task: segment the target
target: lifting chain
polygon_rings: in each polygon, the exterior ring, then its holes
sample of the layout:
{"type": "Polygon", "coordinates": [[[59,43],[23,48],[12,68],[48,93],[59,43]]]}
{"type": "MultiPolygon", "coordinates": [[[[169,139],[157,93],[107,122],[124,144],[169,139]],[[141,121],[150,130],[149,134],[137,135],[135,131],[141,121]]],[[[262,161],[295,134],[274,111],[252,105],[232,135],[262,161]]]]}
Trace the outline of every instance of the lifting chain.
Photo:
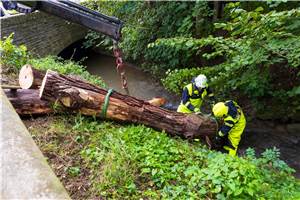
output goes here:
{"type": "Polygon", "coordinates": [[[114,55],[116,59],[116,67],[117,71],[120,76],[122,87],[126,92],[127,95],[129,95],[129,92],[128,88],[127,79],[125,75],[125,66],[126,66],[124,62],[123,63],[122,52],[120,48],[119,49],[118,42],[116,41],[114,41],[113,50],[114,55]]]}

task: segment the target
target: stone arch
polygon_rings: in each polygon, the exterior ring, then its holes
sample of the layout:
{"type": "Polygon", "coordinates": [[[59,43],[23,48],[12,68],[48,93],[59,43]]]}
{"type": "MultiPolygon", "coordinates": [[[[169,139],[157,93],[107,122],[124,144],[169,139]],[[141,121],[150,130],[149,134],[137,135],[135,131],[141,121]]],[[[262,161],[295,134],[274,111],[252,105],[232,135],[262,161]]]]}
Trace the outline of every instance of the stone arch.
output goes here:
{"type": "Polygon", "coordinates": [[[56,55],[61,52],[64,48],[81,39],[86,35],[87,29],[81,26],[64,20],[58,17],[54,16],[41,12],[36,12],[29,14],[20,14],[11,16],[1,17],[1,38],[8,36],[12,33],[14,33],[14,44],[19,45],[23,44],[27,46],[28,50],[33,54],[38,56],[43,57],[47,55],[56,55]]]}

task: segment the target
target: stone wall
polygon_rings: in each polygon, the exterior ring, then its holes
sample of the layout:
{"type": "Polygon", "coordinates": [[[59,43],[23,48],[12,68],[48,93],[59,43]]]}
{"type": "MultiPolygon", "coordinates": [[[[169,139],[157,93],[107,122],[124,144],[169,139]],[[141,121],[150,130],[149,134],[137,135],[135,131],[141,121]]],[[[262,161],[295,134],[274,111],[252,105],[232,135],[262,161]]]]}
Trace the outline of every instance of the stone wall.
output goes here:
{"type": "Polygon", "coordinates": [[[29,14],[20,14],[1,18],[1,38],[8,36],[12,33],[14,33],[14,44],[20,45],[22,44],[26,45],[29,51],[38,56],[43,57],[47,55],[56,55],[60,53],[66,47],[84,37],[87,31],[87,29],[79,25],[68,22],[58,17],[54,16],[41,12],[36,12],[29,14]]]}

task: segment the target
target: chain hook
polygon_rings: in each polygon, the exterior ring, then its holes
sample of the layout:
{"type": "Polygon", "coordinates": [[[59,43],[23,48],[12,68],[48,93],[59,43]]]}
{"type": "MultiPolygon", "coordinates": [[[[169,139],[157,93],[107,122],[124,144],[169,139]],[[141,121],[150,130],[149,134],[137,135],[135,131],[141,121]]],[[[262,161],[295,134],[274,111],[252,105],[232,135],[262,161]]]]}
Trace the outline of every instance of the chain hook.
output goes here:
{"type": "Polygon", "coordinates": [[[123,62],[122,56],[122,52],[118,45],[118,41],[114,40],[113,41],[113,52],[116,59],[116,67],[118,72],[120,76],[122,87],[126,92],[126,94],[129,94],[128,86],[127,81],[125,74],[125,64],[123,62]]]}

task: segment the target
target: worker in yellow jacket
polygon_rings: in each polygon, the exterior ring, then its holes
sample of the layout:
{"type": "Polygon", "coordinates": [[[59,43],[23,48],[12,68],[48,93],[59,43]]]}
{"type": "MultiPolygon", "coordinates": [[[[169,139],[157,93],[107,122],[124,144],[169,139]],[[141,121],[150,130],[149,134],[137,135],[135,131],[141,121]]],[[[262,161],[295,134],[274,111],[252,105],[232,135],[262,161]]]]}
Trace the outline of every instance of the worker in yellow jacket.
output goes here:
{"type": "Polygon", "coordinates": [[[211,100],[214,101],[214,95],[208,86],[207,82],[207,78],[205,75],[201,74],[194,78],[190,84],[186,85],[183,89],[181,102],[177,109],[177,112],[186,113],[195,113],[200,112],[200,109],[203,101],[206,95],[208,95],[211,100]]]}
{"type": "Polygon", "coordinates": [[[246,125],[246,120],[241,108],[240,107],[237,103],[231,100],[224,102],[219,102],[213,106],[213,114],[216,118],[223,119],[224,123],[223,124],[219,129],[216,138],[216,142],[217,146],[220,146],[229,153],[229,155],[235,156],[237,152],[238,146],[241,139],[241,136],[243,132],[246,125]]]}

